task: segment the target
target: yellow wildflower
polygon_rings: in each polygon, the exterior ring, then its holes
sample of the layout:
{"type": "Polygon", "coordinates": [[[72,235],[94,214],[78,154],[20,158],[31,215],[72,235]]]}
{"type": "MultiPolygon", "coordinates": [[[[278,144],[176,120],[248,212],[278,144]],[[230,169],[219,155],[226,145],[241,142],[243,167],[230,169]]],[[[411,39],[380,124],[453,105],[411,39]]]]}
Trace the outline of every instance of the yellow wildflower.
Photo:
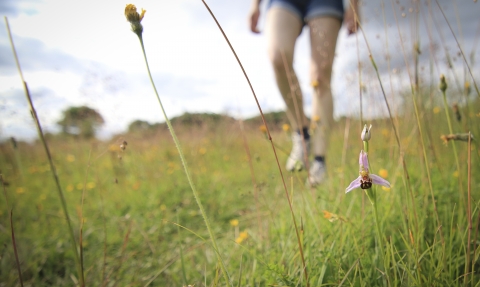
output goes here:
{"type": "Polygon", "coordinates": [[[466,81],[464,87],[465,87],[465,91],[466,95],[469,95],[471,93],[471,89],[470,84],[468,81],[466,81]]]}
{"type": "Polygon", "coordinates": [[[324,218],[330,221],[330,222],[334,222],[340,219],[343,221],[344,221],[344,219],[336,214],[326,211],[328,210],[323,210],[324,216],[324,218]]]}
{"type": "Polygon", "coordinates": [[[242,242],[248,238],[248,233],[245,231],[241,232],[240,232],[238,237],[237,237],[235,241],[237,244],[241,244],[242,242]]]}
{"type": "Polygon", "coordinates": [[[23,194],[25,191],[26,190],[22,187],[18,187],[16,190],[16,193],[21,194],[23,194]]]}
{"type": "Polygon", "coordinates": [[[137,9],[135,5],[131,4],[127,4],[125,8],[125,16],[128,22],[130,22],[132,30],[135,34],[136,33],[140,38],[143,31],[143,27],[141,24],[141,22],[144,16],[146,11],[142,7],[140,15],[137,11],[137,9]]]}
{"type": "Polygon", "coordinates": [[[388,192],[392,189],[384,186],[382,186],[382,190],[383,190],[387,192],[388,192]]]}
{"type": "Polygon", "coordinates": [[[441,109],[440,107],[434,107],[433,110],[434,114],[436,114],[440,113],[441,109]]]}
{"type": "Polygon", "coordinates": [[[317,80],[313,80],[311,83],[312,87],[314,87],[314,88],[319,86],[319,82],[317,80]]]}
{"type": "Polygon", "coordinates": [[[117,145],[113,144],[109,146],[109,150],[113,152],[120,151],[120,147],[117,145]]]}
{"type": "Polygon", "coordinates": [[[380,169],[378,173],[378,175],[384,178],[387,178],[388,176],[388,171],[384,169],[380,169]]]}
{"type": "Polygon", "coordinates": [[[314,116],[313,117],[313,121],[315,122],[319,122],[320,120],[320,116],[316,115],[314,116]]]}
{"type": "Polygon", "coordinates": [[[265,125],[261,125],[259,128],[260,131],[264,133],[268,132],[267,131],[267,129],[265,125]]]}
{"type": "Polygon", "coordinates": [[[206,154],[207,150],[207,149],[203,147],[199,149],[199,153],[202,155],[206,154]]]}
{"type": "Polygon", "coordinates": [[[283,124],[282,129],[286,132],[288,132],[290,130],[290,126],[287,124],[283,124]]]}
{"type": "Polygon", "coordinates": [[[71,154],[68,154],[66,160],[69,162],[74,162],[75,160],[75,156],[71,154]]]}
{"type": "Polygon", "coordinates": [[[75,187],[71,184],[67,185],[66,189],[68,192],[72,192],[74,188],[75,187]]]}
{"type": "Polygon", "coordinates": [[[237,219],[233,219],[231,220],[230,221],[230,225],[235,227],[236,226],[240,225],[239,224],[239,220],[237,219]]]}
{"type": "Polygon", "coordinates": [[[382,135],[387,138],[390,137],[390,131],[387,129],[385,128],[381,130],[382,135]]]}
{"type": "Polygon", "coordinates": [[[454,177],[458,178],[459,177],[459,173],[458,170],[454,172],[453,175],[454,177]]]}
{"type": "Polygon", "coordinates": [[[324,216],[324,218],[328,219],[332,218],[333,214],[325,210],[323,210],[324,216]]]}
{"type": "Polygon", "coordinates": [[[92,189],[97,185],[93,182],[88,182],[87,185],[87,189],[92,189]]]}

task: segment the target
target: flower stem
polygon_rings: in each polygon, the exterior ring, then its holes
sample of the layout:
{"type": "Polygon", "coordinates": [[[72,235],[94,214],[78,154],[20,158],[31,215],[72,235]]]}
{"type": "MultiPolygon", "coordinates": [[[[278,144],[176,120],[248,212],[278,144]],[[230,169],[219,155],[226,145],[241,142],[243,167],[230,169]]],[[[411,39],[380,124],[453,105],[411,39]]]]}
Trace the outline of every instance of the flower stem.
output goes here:
{"type": "Polygon", "coordinates": [[[79,278],[79,284],[81,287],[85,286],[84,279],[84,274],[78,251],[71,221],[68,211],[67,205],[57,172],[47,143],[36,111],[26,82],[24,79],[14,44],[7,17],[5,17],[6,24],[10,42],[16,63],[22,82],[31,113],[37,130],[38,135],[43,146],[46,154],[56,187],[59,196],[63,211],[68,227],[71,243],[72,250],[74,254],[75,262],[79,278]]]}
{"type": "MultiPolygon", "coordinates": [[[[455,141],[451,141],[454,153],[455,160],[456,162],[458,175],[459,181],[460,192],[461,200],[462,204],[465,204],[463,196],[463,190],[461,178],[461,174],[459,161],[456,146],[455,141]]],[[[451,121],[449,113],[449,108],[447,103],[446,94],[445,90],[442,90],[443,99],[444,105],[449,131],[450,134],[453,134],[453,130],[451,121]]]]}
{"type": "Polygon", "coordinates": [[[142,36],[137,34],[139,38],[142,50],[146,65],[149,78],[162,111],[164,117],[177,149],[179,153],[180,158],[183,165],[186,176],[192,190],[195,199],[200,210],[202,216],[204,220],[210,237],[212,242],[213,247],[217,256],[227,286],[230,286],[230,279],[228,274],[223,260],[220,254],[215,238],[211,229],[209,221],[204,209],[197,191],[195,186],[193,182],[183,153],[177,137],[170,121],[167,116],[153,80],[150,70],[145,50],[142,36]]]}

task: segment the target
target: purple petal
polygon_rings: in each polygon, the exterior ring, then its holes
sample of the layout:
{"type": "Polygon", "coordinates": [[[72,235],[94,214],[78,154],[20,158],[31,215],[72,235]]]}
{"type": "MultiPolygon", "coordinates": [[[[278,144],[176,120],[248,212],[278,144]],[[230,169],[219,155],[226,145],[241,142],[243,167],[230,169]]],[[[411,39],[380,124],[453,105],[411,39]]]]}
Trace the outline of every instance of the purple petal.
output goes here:
{"type": "Polygon", "coordinates": [[[371,174],[369,175],[372,180],[374,184],[376,184],[390,188],[390,183],[386,180],[379,176],[374,174],[371,174]]]}
{"type": "Polygon", "coordinates": [[[355,179],[355,180],[351,182],[349,186],[346,188],[345,192],[347,193],[354,189],[359,188],[361,183],[360,182],[360,181],[362,177],[360,175],[359,177],[355,179]]]}
{"type": "Polygon", "coordinates": [[[369,166],[367,153],[365,153],[362,149],[359,156],[359,160],[360,172],[365,171],[369,172],[369,166]]]}

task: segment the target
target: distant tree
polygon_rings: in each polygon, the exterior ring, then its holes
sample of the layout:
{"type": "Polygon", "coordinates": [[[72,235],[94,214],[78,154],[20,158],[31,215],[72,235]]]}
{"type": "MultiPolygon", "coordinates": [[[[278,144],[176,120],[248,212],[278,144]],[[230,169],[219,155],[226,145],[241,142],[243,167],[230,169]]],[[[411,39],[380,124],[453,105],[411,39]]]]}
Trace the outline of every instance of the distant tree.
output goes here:
{"type": "Polygon", "coordinates": [[[95,130],[102,125],[103,125],[104,121],[103,117],[95,110],[86,106],[81,106],[79,107],[71,107],[67,109],[63,112],[63,117],[58,123],[61,127],[63,133],[71,135],[75,135],[80,136],[86,138],[91,138],[95,136],[95,130]]]}
{"type": "Polygon", "coordinates": [[[146,121],[140,120],[135,120],[129,124],[128,129],[129,132],[140,132],[147,131],[151,129],[152,129],[152,125],[146,121]]]}

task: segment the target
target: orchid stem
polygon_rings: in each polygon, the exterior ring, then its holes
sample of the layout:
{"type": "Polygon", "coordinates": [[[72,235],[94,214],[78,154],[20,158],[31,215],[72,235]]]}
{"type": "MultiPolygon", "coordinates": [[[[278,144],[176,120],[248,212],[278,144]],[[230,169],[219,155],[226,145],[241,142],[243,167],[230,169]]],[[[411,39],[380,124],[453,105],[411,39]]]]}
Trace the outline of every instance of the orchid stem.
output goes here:
{"type": "MultiPolygon", "coordinates": [[[[381,254],[381,261],[382,259],[384,265],[387,284],[389,283],[388,269],[386,265],[386,261],[385,258],[386,254],[384,250],[383,243],[383,238],[380,226],[380,222],[378,217],[377,202],[376,191],[374,188],[370,188],[365,190],[371,204],[372,204],[374,215],[376,229],[377,237],[377,245],[379,246],[381,254]]],[[[368,158],[369,145],[367,140],[363,140],[364,150],[368,158]]],[[[371,166],[370,169],[371,171],[371,166]]]]}

